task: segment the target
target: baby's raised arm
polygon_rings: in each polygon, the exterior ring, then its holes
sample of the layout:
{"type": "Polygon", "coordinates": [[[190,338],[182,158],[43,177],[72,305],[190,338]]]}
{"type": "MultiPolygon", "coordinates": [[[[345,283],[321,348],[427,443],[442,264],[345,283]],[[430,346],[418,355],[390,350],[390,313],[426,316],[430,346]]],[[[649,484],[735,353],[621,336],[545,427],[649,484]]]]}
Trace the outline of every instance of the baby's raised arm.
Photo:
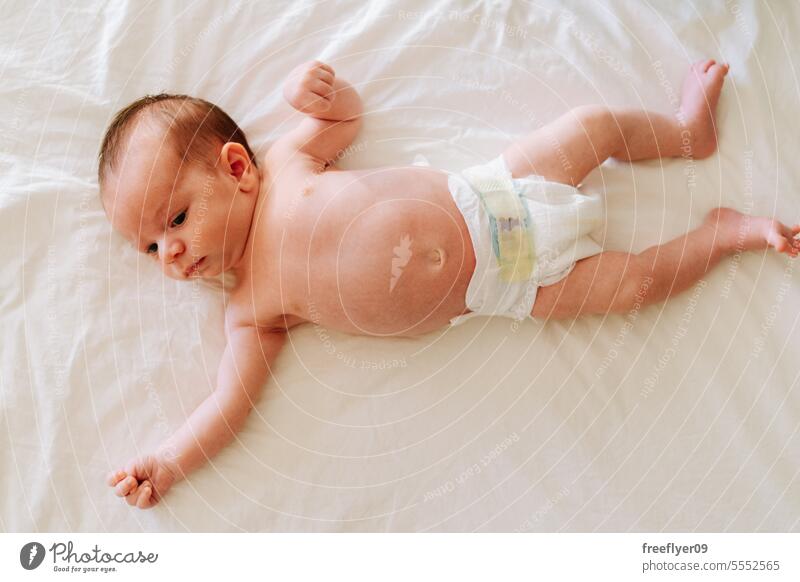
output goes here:
{"type": "Polygon", "coordinates": [[[363,106],[359,95],[351,85],[336,75],[330,66],[318,61],[311,61],[300,66],[293,70],[284,86],[284,97],[291,106],[308,116],[293,130],[278,140],[270,150],[275,154],[291,157],[301,152],[312,157],[322,165],[326,165],[337,157],[339,153],[351,143],[360,129],[363,106]]]}
{"type": "Polygon", "coordinates": [[[152,455],[147,455],[131,462],[124,469],[109,476],[108,485],[115,487],[117,495],[125,497],[129,504],[145,509],[154,506],[173,484],[203,464],[230,442],[243,425],[266,381],[271,367],[285,340],[286,331],[269,331],[251,326],[232,326],[227,329],[228,343],[218,370],[217,386],[213,393],[200,404],[183,425],[152,455]]]}

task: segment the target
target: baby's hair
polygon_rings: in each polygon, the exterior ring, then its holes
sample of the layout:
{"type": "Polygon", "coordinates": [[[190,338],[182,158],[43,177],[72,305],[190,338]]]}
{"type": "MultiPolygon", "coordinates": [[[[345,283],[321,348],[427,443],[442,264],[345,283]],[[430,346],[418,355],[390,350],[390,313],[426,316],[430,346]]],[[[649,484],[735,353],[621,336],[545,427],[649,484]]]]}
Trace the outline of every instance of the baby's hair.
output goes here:
{"type": "Polygon", "coordinates": [[[136,119],[146,112],[159,122],[163,123],[178,156],[183,160],[198,161],[213,167],[217,161],[209,154],[214,148],[228,142],[239,143],[244,147],[252,163],[256,165],[255,157],[241,128],[219,107],[205,100],[180,94],[161,93],[156,95],[147,95],[135,101],[117,112],[105,133],[98,158],[98,181],[101,187],[108,171],[113,171],[136,119]]]}

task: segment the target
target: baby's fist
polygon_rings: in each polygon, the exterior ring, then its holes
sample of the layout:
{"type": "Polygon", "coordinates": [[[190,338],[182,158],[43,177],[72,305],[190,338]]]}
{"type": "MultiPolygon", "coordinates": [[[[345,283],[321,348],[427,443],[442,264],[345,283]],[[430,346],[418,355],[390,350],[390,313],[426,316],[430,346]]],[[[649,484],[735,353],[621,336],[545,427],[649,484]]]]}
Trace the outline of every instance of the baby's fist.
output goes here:
{"type": "Polygon", "coordinates": [[[335,76],[334,70],[328,65],[317,61],[311,61],[293,69],[284,87],[284,97],[294,108],[304,113],[312,115],[324,113],[329,110],[332,106],[335,95],[333,91],[335,76]]]}
{"type": "Polygon", "coordinates": [[[128,504],[143,509],[148,509],[157,504],[175,482],[177,473],[176,468],[164,458],[152,455],[148,455],[130,462],[124,469],[110,474],[107,479],[108,486],[114,487],[117,496],[124,497],[128,504]]]}

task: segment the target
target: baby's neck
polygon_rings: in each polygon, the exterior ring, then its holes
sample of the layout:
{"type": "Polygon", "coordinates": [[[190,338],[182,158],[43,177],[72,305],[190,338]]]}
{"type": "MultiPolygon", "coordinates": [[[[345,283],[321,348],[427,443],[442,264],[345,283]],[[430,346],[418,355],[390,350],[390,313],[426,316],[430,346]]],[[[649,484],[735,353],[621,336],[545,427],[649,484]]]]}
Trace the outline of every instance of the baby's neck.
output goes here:
{"type": "Polygon", "coordinates": [[[254,228],[255,218],[261,210],[262,205],[266,198],[265,186],[266,181],[262,179],[263,174],[259,171],[259,183],[256,189],[257,193],[256,199],[250,204],[248,213],[246,217],[247,222],[245,242],[240,256],[236,263],[224,273],[231,273],[236,279],[240,279],[242,274],[241,271],[249,262],[247,259],[252,243],[252,239],[254,235],[254,228]]]}

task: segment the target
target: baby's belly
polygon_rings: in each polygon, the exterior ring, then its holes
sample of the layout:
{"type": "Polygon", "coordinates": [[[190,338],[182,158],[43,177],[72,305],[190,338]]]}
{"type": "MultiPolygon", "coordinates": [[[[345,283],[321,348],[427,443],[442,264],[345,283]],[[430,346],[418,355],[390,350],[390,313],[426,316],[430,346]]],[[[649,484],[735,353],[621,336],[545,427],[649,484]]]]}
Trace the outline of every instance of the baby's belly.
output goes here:
{"type": "Polygon", "coordinates": [[[465,312],[465,294],[476,263],[467,227],[446,190],[442,198],[387,200],[362,211],[352,218],[340,239],[324,245],[312,245],[316,251],[309,261],[308,293],[305,318],[323,326],[351,333],[373,335],[417,335],[431,332],[448,324],[450,319],[465,312]]]}

